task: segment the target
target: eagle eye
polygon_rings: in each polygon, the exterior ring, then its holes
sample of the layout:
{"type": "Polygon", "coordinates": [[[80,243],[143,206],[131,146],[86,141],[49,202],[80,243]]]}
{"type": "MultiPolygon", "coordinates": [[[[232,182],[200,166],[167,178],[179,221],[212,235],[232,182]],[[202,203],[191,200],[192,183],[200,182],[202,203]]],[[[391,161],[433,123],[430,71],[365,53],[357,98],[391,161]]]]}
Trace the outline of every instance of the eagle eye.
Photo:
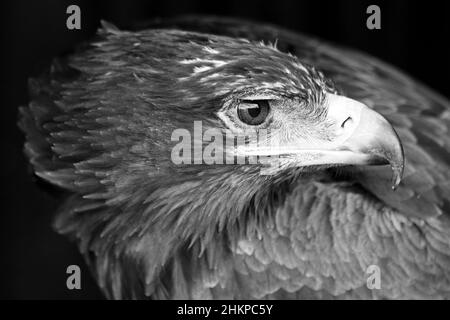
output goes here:
{"type": "Polygon", "coordinates": [[[252,125],[254,126],[262,124],[266,119],[269,113],[270,109],[269,100],[244,100],[238,105],[237,110],[238,116],[241,121],[248,125],[252,125]]]}

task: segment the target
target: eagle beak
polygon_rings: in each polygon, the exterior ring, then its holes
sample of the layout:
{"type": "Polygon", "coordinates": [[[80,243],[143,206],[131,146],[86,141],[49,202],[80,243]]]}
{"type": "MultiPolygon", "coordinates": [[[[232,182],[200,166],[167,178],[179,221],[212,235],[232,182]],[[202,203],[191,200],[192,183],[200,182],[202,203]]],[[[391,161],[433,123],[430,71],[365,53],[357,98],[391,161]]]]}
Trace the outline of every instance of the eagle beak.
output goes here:
{"type": "Polygon", "coordinates": [[[330,94],[327,97],[328,109],[327,120],[335,125],[337,132],[336,138],[327,149],[337,151],[339,160],[339,163],[358,165],[380,165],[389,164],[393,170],[392,187],[394,190],[399,184],[402,178],[404,167],[404,154],[401,142],[397,134],[392,126],[383,116],[357,101],[341,96],[330,94]]]}

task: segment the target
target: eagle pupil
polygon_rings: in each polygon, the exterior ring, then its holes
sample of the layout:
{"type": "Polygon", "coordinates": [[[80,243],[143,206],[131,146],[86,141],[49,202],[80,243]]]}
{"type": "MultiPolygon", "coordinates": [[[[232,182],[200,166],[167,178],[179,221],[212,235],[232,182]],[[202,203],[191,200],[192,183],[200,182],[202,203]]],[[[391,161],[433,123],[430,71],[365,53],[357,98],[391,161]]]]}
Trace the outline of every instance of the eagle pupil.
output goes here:
{"type": "Polygon", "coordinates": [[[238,113],[239,119],[243,122],[248,125],[259,125],[263,123],[266,119],[269,113],[270,108],[268,100],[251,100],[249,101],[242,101],[238,108],[238,113]]]}
{"type": "Polygon", "coordinates": [[[252,108],[248,108],[248,112],[251,117],[255,118],[261,113],[261,109],[258,104],[258,106],[256,106],[252,108]]]}

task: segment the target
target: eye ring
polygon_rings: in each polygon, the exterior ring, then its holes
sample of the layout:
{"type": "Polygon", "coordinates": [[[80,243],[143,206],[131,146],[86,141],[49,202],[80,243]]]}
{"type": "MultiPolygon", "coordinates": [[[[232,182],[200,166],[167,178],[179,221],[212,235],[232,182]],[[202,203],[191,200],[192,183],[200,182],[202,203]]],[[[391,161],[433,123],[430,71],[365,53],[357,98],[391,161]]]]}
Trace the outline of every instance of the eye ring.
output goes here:
{"type": "Polygon", "coordinates": [[[237,107],[237,113],[240,120],[244,123],[248,125],[255,126],[262,124],[267,118],[269,114],[270,110],[270,105],[268,100],[242,100],[237,107]]]}

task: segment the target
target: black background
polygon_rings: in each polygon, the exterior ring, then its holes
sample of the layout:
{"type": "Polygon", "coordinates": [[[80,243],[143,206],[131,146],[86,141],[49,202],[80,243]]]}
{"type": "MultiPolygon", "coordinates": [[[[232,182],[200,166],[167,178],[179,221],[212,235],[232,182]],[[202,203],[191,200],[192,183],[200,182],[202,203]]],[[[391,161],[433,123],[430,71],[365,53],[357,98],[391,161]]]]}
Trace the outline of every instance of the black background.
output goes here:
{"type": "Polygon", "coordinates": [[[17,118],[17,107],[27,103],[27,78],[40,72],[50,62],[52,57],[66,51],[95,33],[101,18],[123,27],[134,21],[189,13],[212,14],[247,18],[276,24],[368,52],[400,68],[445,96],[450,98],[450,40],[450,4],[443,1],[410,1],[402,0],[380,1],[329,1],[307,0],[287,1],[277,0],[255,1],[234,0],[222,1],[205,0],[201,1],[70,1],[60,0],[28,1],[1,1],[1,130],[1,161],[0,244],[0,298],[17,299],[90,299],[102,298],[74,245],[51,230],[52,214],[59,203],[50,195],[40,190],[29,173],[22,151],[23,138],[16,126],[17,118]],[[66,267],[76,263],[82,267],[82,291],[69,291],[66,287],[66,267]],[[78,4],[81,9],[82,30],[77,31],[66,30],[66,7],[71,4],[78,4]],[[382,30],[367,30],[366,25],[366,9],[372,3],[381,7],[382,30]]]}

